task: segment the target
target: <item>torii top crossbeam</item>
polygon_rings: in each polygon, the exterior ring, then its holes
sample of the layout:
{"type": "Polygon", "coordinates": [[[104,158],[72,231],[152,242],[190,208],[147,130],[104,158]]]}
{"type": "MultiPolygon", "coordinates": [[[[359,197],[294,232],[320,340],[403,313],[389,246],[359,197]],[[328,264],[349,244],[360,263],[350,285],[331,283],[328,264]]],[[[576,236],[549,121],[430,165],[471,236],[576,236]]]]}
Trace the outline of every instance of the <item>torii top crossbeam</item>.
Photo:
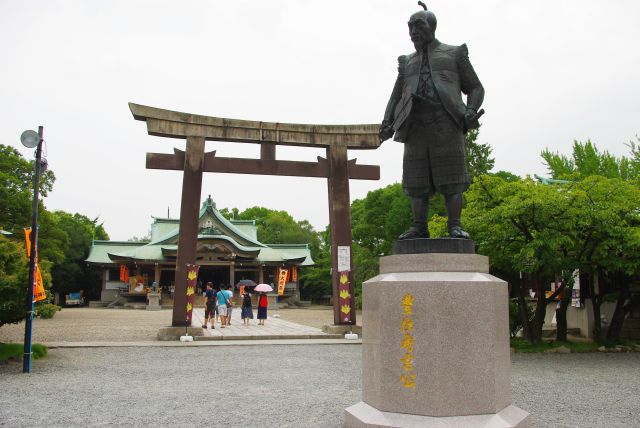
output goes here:
{"type": "Polygon", "coordinates": [[[146,121],[148,133],[154,136],[174,138],[185,138],[189,136],[200,136],[208,140],[253,143],[274,143],[280,145],[315,147],[345,146],[349,149],[377,149],[381,144],[378,136],[379,124],[351,125],[317,125],[267,122],[232,119],[198,115],[173,111],[131,103],[129,103],[130,110],[136,120],[146,121]]]}

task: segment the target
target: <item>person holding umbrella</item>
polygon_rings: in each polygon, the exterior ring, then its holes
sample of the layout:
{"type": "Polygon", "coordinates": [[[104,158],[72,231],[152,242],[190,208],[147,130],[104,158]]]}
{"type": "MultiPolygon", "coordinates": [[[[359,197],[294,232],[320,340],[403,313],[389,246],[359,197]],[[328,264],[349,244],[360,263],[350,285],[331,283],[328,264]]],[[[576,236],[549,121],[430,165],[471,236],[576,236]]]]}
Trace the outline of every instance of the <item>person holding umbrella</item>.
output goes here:
{"type": "Polygon", "coordinates": [[[273,289],[270,285],[266,284],[259,284],[254,290],[260,293],[258,300],[258,315],[257,317],[259,321],[258,325],[264,325],[267,315],[268,300],[266,295],[266,291],[267,292],[273,291],[273,289]]]}

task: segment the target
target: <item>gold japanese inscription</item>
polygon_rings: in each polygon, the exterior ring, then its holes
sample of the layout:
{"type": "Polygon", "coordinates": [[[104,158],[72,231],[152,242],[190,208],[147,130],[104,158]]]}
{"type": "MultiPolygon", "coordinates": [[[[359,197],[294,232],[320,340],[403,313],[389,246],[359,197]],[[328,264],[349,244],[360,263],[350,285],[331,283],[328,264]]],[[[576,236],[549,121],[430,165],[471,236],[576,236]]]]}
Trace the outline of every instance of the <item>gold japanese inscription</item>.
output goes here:
{"type": "Polygon", "coordinates": [[[415,383],[416,375],[414,371],[414,360],[413,351],[415,342],[412,334],[414,329],[414,323],[411,317],[412,313],[412,307],[414,303],[414,298],[412,294],[408,293],[403,297],[401,302],[403,310],[403,316],[400,328],[402,335],[400,346],[401,349],[405,351],[404,356],[399,360],[402,364],[402,373],[400,376],[400,383],[406,388],[415,388],[415,383]]]}

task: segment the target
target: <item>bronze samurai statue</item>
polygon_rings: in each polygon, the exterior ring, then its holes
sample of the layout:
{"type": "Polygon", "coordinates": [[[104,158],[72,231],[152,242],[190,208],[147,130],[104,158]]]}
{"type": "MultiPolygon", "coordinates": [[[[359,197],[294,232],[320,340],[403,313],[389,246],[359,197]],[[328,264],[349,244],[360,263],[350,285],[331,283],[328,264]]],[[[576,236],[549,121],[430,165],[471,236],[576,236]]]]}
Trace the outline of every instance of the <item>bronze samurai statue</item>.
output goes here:
{"type": "Polygon", "coordinates": [[[456,46],[443,44],[434,37],[437,24],[436,15],[427,9],[423,2],[418,3],[425,9],[412,15],[408,23],[410,37],[416,49],[414,53],[398,57],[398,75],[380,127],[380,138],[382,142],[395,135],[394,140],[404,143],[402,186],[405,193],[410,197],[413,220],[413,226],[398,239],[429,238],[429,233],[426,222],[430,195],[437,192],[444,195],[448,221],[449,237],[469,239],[469,234],[463,230],[460,220],[463,202],[462,194],[469,187],[470,181],[466,168],[465,132],[479,127],[478,119],[485,111],[479,110],[484,98],[484,89],[470,62],[466,45],[456,46]],[[462,92],[467,96],[466,105],[462,99],[462,92]]]}

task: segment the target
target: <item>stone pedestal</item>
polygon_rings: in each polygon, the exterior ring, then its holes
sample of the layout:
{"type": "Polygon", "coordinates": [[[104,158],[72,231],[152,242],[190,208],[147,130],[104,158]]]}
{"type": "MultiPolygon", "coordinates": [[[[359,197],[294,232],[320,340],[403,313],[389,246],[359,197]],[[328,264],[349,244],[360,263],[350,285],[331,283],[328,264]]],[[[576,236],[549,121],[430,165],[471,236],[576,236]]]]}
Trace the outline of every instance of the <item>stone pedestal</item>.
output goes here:
{"type": "Polygon", "coordinates": [[[507,283],[488,274],[488,258],[476,254],[432,253],[394,255],[381,258],[379,275],[363,283],[363,401],[345,410],[344,427],[528,427],[529,414],[511,405],[507,283]]]}
{"type": "Polygon", "coordinates": [[[160,304],[161,297],[161,293],[155,293],[151,292],[147,294],[147,298],[148,302],[146,309],[149,310],[161,310],[162,308],[160,304]]]}

